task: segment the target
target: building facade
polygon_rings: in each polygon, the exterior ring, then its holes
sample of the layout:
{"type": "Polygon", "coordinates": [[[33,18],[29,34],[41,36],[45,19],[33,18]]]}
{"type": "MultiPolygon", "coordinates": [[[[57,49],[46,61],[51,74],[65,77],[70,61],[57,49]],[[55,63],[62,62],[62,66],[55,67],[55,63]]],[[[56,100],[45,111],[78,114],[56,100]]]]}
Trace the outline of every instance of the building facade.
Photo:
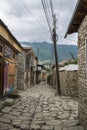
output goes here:
{"type": "Polygon", "coordinates": [[[78,32],[78,66],[79,70],[77,71],[79,71],[78,76],[79,76],[78,93],[78,98],[79,104],[78,108],[79,112],[79,116],[80,122],[84,125],[85,129],[86,130],[87,130],[87,0],[78,0],[74,13],[71,20],[65,36],[65,37],[69,34],[76,32],[78,32]]]}
{"type": "Polygon", "coordinates": [[[18,67],[17,71],[18,69],[17,74],[17,87],[19,90],[23,90],[28,88],[32,85],[35,85],[36,83],[36,74],[37,66],[38,62],[37,64],[38,61],[34,54],[33,50],[31,49],[33,48],[28,46],[24,47],[23,45],[23,52],[21,52],[18,56],[18,67]]]}
{"type": "Polygon", "coordinates": [[[65,96],[76,97],[78,97],[78,65],[72,64],[70,64],[61,68],[60,68],[59,72],[60,78],[60,80],[61,94],[65,96]]]}
{"type": "Polygon", "coordinates": [[[7,27],[1,19],[0,21],[0,96],[2,96],[12,92],[16,87],[17,81],[17,59],[18,53],[20,53],[21,52],[23,48],[22,47],[19,43],[11,33],[7,27]]]}

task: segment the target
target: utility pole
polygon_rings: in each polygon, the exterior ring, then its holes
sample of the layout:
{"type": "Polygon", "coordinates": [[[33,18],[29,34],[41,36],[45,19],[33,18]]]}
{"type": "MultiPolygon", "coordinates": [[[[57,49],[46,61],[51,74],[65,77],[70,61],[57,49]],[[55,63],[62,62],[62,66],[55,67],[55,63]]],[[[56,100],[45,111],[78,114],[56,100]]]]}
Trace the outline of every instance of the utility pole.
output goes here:
{"type": "Polygon", "coordinates": [[[37,56],[39,60],[39,46],[37,49],[37,56]]]}
{"type": "Polygon", "coordinates": [[[52,38],[54,45],[54,50],[55,56],[56,70],[56,79],[57,91],[60,96],[61,94],[60,83],[59,74],[59,70],[58,59],[57,52],[56,43],[58,39],[58,37],[56,33],[56,15],[54,13],[53,18],[53,27],[54,25],[53,30],[52,38]]]}

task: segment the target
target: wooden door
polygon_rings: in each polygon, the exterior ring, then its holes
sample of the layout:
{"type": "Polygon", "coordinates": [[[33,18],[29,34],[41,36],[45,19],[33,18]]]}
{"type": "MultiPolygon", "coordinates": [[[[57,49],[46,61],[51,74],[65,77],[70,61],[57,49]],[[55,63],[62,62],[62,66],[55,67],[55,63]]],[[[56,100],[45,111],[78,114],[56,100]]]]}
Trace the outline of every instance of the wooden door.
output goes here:
{"type": "Polygon", "coordinates": [[[2,94],[3,90],[3,61],[1,56],[0,58],[0,96],[2,94]]]}

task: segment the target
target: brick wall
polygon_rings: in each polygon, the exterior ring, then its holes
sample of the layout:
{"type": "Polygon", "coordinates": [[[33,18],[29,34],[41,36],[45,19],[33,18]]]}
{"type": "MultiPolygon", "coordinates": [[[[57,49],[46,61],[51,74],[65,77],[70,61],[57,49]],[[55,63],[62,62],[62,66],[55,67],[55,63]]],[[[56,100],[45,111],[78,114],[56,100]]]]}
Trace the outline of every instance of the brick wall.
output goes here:
{"type": "Polygon", "coordinates": [[[86,70],[86,52],[87,54],[86,49],[85,38],[87,38],[87,16],[86,16],[83,21],[79,28],[78,33],[78,53],[79,69],[79,89],[78,87],[79,93],[79,99],[78,97],[79,104],[78,111],[79,109],[79,114],[80,122],[86,127],[85,130],[87,130],[87,85],[86,70]]]}

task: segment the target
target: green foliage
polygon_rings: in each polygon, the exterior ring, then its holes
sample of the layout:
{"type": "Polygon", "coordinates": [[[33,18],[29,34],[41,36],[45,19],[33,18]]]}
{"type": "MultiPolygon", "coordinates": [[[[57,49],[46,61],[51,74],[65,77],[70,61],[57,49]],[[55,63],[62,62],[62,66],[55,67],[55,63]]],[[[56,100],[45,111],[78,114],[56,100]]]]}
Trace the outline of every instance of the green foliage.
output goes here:
{"type": "Polygon", "coordinates": [[[65,66],[71,64],[78,64],[78,59],[74,60],[69,60],[65,62],[63,66],[65,66]]]}

